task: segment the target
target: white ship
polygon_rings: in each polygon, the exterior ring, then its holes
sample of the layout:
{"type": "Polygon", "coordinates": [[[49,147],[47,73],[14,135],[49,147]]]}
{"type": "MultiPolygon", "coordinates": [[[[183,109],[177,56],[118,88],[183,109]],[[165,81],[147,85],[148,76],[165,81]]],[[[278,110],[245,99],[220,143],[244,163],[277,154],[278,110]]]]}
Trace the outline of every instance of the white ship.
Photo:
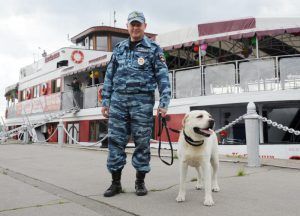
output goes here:
{"type": "MultiPolygon", "coordinates": [[[[300,130],[300,18],[245,18],[241,19],[199,24],[191,27],[158,35],[147,34],[152,38],[164,49],[166,59],[170,71],[169,75],[172,87],[172,97],[167,118],[169,127],[175,129],[181,129],[181,120],[188,111],[196,109],[206,109],[213,115],[216,121],[216,130],[224,126],[246,113],[246,106],[250,101],[256,104],[258,114],[295,130],[300,130]]],[[[63,48],[26,67],[21,69],[19,83],[6,88],[7,108],[5,123],[6,131],[10,131],[28,122],[37,126],[36,130],[40,139],[46,139],[54,132],[59,120],[62,119],[69,135],[75,140],[65,137],[65,143],[72,143],[76,140],[81,143],[94,143],[101,139],[107,130],[107,120],[102,116],[100,111],[101,99],[100,94],[105,74],[106,65],[110,58],[113,45],[129,36],[126,29],[99,26],[90,28],[73,37],[71,41],[83,48],[63,48]],[[74,76],[82,83],[80,97],[74,98],[73,93],[68,85],[72,82],[74,76]]],[[[273,127],[266,123],[260,122],[260,153],[261,157],[286,159],[300,156],[300,136],[273,127]]],[[[221,132],[219,136],[220,146],[220,153],[231,156],[244,156],[246,153],[244,121],[240,121],[232,127],[221,132]]],[[[153,139],[157,139],[157,120],[155,120],[156,110],[154,110],[154,122],[153,139]]],[[[171,141],[176,142],[179,135],[171,132],[171,141]]],[[[57,142],[57,133],[55,133],[48,142],[57,142]]],[[[162,138],[166,140],[165,133],[162,138]]]]}

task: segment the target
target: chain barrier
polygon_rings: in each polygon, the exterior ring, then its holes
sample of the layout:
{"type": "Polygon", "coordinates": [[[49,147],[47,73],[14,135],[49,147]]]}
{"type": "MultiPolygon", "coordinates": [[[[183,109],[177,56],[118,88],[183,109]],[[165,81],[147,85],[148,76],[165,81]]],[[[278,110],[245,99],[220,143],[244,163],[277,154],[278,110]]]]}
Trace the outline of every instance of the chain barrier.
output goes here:
{"type": "Polygon", "coordinates": [[[23,125],[19,127],[6,132],[2,132],[1,137],[0,135],[0,139],[1,143],[3,141],[5,141],[10,138],[16,135],[18,135],[23,132],[25,132],[23,131],[27,128],[26,125],[23,125]]]}
{"type": "MultiPolygon", "coordinates": [[[[262,121],[263,122],[265,122],[270,125],[279,129],[290,133],[298,136],[299,134],[300,136],[300,131],[298,130],[293,129],[266,118],[267,117],[265,117],[258,115],[258,119],[262,121]]],[[[220,133],[220,132],[229,128],[241,121],[242,121],[247,114],[244,114],[225,126],[215,131],[216,134],[220,133]]],[[[16,133],[18,133],[22,131],[26,128],[26,126],[22,126],[20,127],[2,134],[1,139],[5,140],[5,138],[8,138],[12,136],[16,133]]],[[[74,139],[68,132],[64,126],[63,127],[63,128],[69,138],[71,139],[77,144],[81,145],[81,143],[74,139]]],[[[93,144],[89,145],[86,147],[95,146],[101,143],[108,137],[108,134],[100,140],[93,144]]],[[[58,126],[52,134],[51,134],[49,138],[48,138],[44,141],[40,141],[36,139],[37,142],[46,142],[54,135],[58,128],[58,126]]],[[[149,140],[152,142],[158,143],[158,140],[152,139],[149,140]]],[[[167,142],[161,142],[164,143],[169,143],[167,142]]]]}
{"type": "MultiPolygon", "coordinates": [[[[69,138],[75,142],[76,144],[81,145],[83,144],[80,142],[79,142],[72,137],[72,135],[70,135],[66,128],[63,126],[63,129],[69,138]]],[[[103,142],[108,136],[108,134],[105,136],[100,140],[95,143],[89,145],[85,145],[83,146],[87,147],[95,146],[103,142]]]]}
{"type": "Polygon", "coordinates": [[[44,143],[49,141],[54,135],[58,129],[58,127],[56,127],[56,128],[52,134],[46,139],[41,141],[42,140],[38,140],[37,136],[34,140],[34,142],[44,143]]]}
{"type": "Polygon", "coordinates": [[[243,120],[244,116],[248,115],[246,114],[245,114],[241,116],[236,119],[230,123],[219,129],[215,131],[216,134],[221,132],[222,131],[227,129],[231,127],[236,124],[242,120],[243,120]]]}
{"type": "Polygon", "coordinates": [[[281,130],[286,131],[292,134],[299,135],[300,135],[300,131],[298,130],[293,129],[288,127],[281,124],[279,124],[276,122],[266,118],[267,117],[263,117],[259,115],[258,118],[260,120],[267,123],[268,124],[281,130]]]}

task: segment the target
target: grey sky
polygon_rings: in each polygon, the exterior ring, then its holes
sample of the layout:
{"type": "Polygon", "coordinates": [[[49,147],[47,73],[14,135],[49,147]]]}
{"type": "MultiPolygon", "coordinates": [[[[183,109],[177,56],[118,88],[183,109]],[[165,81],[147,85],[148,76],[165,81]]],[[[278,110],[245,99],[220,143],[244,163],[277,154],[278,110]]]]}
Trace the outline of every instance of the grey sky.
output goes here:
{"type": "Polygon", "coordinates": [[[6,104],[4,96],[4,90],[6,86],[16,83],[19,78],[19,72],[20,68],[32,63],[44,49],[49,53],[54,51],[64,46],[68,46],[70,43],[67,39],[67,34],[71,37],[92,26],[101,25],[102,21],[106,25],[112,24],[112,15],[114,9],[117,13],[117,27],[125,28],[126,20],[128,13],[134,10],[139,10],[144,12],[148,26],[148,32],[157,33],[161,33],[196,24],[210,21],[239,18],[252,16],[257,17],[300,17],[300,0],[217,0],[213,1],[209,0],[142,0],[69,0],[0,0],[0,73],[0,116],[3,116],[6,104]]]}

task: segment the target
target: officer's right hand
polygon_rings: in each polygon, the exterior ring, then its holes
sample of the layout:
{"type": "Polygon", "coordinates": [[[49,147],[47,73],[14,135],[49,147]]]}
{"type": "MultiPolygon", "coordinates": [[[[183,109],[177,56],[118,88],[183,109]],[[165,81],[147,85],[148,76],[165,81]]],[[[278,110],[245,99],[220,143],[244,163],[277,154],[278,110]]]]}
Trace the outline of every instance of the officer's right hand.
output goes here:
{"type": "Polygon", "coordinates": [[[157,116],[160,112],[161,114],[162,117],[166,117],[168,109],[167,111],[167,109],[158,107],[157,112],[157,116]]]}
{"type": "Polygon", "coordinates": [[[109,107],[102,107],[101,111],[103,116],[107,118],[109,117],[109,107]]]}

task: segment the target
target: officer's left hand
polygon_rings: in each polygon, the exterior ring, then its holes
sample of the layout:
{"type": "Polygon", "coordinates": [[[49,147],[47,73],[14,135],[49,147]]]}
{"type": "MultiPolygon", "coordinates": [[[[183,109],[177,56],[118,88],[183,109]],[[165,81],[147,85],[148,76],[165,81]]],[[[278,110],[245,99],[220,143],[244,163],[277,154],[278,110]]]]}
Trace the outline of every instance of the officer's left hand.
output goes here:
{"type": "Polygon", "coordinates": [[[167,111],[167,109],[163,108],[158,108],[157,111],[157,116],[160,112],[161,114],[162,117],[166,117],[167,111]]]}

